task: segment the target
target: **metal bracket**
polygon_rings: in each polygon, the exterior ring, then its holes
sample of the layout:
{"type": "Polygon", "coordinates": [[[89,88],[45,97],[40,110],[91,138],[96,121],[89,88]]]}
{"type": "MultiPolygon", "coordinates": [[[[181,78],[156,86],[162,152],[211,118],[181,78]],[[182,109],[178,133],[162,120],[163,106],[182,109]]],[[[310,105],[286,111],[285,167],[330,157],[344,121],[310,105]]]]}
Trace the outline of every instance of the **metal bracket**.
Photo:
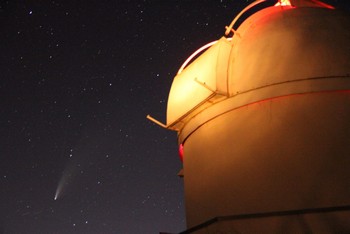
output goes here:
{"type": "Polygon", "coordinates": [[[147,115],[146,118],[158,125],[166,129],[168,129],[168,126],[157,120],[149,115],[147,115]]]}
{"type": "Polygon", "coordinates": [[[210,87],[204,82],[200,81],[196,78],[193,80],[198,84],[202,86],[208,90],[219,95],[226,96],[226,94],[213,89],[210,87]]]}

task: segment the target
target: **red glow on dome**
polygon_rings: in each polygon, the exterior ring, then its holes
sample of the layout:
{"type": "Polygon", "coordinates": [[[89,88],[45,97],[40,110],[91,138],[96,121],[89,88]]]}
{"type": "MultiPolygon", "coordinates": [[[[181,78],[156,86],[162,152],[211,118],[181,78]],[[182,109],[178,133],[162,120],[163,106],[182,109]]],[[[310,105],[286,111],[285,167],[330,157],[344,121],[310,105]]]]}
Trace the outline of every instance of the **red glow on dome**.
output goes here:
{"type": "Polygon", "coordinates": [[[291,4],[289,0],[280,0],[274,5],[277,6],[291,6],[291,4]]]}
{"type": "Polygon", "coordinates": [[[179,147],[179,155],[181,162],[183,162],[184,152],[184,148],[183,144],[180,144],[179,147]]]}
{"type": "Polygon", "coordinates": [[[321,7],[331,9],[335,9],[334,7],[328,4],[322,2],[318,0],[301,0],[297,1],[285,0],[278,0],[278,2],[274,5],[277,6],[284,6],[301,7],[321,7]]]}

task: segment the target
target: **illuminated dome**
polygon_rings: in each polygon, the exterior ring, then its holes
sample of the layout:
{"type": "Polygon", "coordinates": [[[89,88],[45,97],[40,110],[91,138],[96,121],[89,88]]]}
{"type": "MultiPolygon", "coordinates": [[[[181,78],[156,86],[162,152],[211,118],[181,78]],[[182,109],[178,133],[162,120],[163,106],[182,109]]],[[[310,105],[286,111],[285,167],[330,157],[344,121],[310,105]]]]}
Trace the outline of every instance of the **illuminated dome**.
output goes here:
{"type": "Polygon", "coordinates": [[[169,96],[167,114],[167,126],[172,129],[180,131],[188,119],[217,102],[227,99],[252,90],[266,88],[264,92],[243,104],[268,98],[295,93],[325,90],[344,89],[342,78],[336,84],[330,85],[323,78],[343,77],[349,75],[350,59],[350,54],[343,51],[349,48],[350,28],[350,21],[348,16],[342,12],[321,7],[302,7],[281,6],[271,7],[260,11],[248,18],[237,30],[232,41],[223,37],[177,75],[174,79],[169,96]],[[312,88],[306,90],[305,84],[312,80],[312,88]],[[290,81],[296,81],[291,86],[290,81]],[[321,85],[327,83],[325,87],[321,85]]]}
{"type": "MultiPolygon", "coordinates": [[[[183,151],[184,179],[187,227],[203,227],[221,219],[214,217],[224,217],[225,223],[203,230],[203,233],[229,232],[256,233],[350,233],[349,212],[327,214],[323,216],[319,214],[276,217],[258,220],[254,219],[239,221],[232,219],[243,214],[255,214],[311,208],[334,207],[350,204],[350,156],[350,44],[350,16],[316,0],[282,1],[274,6],[263,9],[246,19],[237,30],[232,29],[236,19],[227,29],[228,33],[234,33],[232,38],[223,37],[203,52],[197,59],[180,69],[174,80],[169,94],[166,125],[161,126],[178,131],[178,141],[183,151]]],[[[257,0],[252,5],[263,1],[257,0]]]]}

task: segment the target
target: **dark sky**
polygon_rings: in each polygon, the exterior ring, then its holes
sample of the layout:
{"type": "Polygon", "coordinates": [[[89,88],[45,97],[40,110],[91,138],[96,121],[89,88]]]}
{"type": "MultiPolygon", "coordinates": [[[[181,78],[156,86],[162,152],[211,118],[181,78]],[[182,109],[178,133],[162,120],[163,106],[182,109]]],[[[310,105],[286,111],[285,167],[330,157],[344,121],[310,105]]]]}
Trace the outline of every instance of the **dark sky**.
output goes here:
{"type": "MultiPolygon", "coordinates": [[[[184,60],[199,47],[224,35],[225,28],[238,13],[252,1],[241,0],[163,1],[120,0],[116,1],[95,0],[87,1],[12,0],[0,2],[0,24],[1,28],[0,59],[1,76],[0,81],[1,104],[0,123],[0,233],[31,234],[52,233],[63,234],[76,233],[80,234],[99,233],[157,233],[161,231],[178,232],[185,229],[185,216],[183,196],[183,180],[175,176],[182,167],[178,154],[176,133],[161,128],[144,118],[148,113],[165,123],[166,103],[172,80],[184,60]],[[58,198],[53,199],[58,188],[58,198]]],[[[326,1],[336,6],[349,8],[349,2],[326,1]]]]}

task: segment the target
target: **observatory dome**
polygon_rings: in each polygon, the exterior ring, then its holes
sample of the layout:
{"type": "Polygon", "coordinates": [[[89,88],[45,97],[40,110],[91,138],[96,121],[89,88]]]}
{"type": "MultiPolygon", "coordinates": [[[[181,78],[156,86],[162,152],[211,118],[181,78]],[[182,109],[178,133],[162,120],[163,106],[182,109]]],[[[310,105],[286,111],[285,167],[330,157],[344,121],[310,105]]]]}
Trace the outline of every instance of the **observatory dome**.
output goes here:
{"type": "MultiPolygon", "coordinates": [[[[263,9],[250,16],[235,30],[230,26],[227,31],[235,34],[231,37],[224,37],[204,47],[201,55],[181,68],[173,81],[168,100],[166,128],[178,131],[178,142],[183,148],[184,179],[187,226],[191,227],[216,217],[236,217],[241,214],[263,213],[275,211],[288,211],[309,208],[334,207],[350,203],[350,172],[348,168],[350,148],[350,18],[347,14],[314,0],[297,0],[286,6],[274,6],[263,9]]],[[[214,233],[219,230],[225,233],[232,231],[251,233],[348,233],[350,229],[348,222],[350,215],[348,211],[341,214],[336,213],[325,216],[297,216],[258,221],[226,222],[228,229],[217,229],[203,233],[214,233]]]]}
{"type": "Polygon", "coordinates": [[[335,10],[320,6],[312,7],[306,4],[306,7],[278,6],[269,7],[259,11],[245,20],[235,32],[232,38],[221,38],[195,60],[177,74],[173,82],[169,96],[167,112],[167,126],[182,133],[179,140],[183,141],[193,130],[208,120],[229,110],[255,102],[275,97],[293,94],[345,89],[350,88],[348,79],[343,79],[350,74],[350,21],[348,15],[339,10],[335,10]],[[206,114],[199,115],[205,110],[206,114]],[[213,111],[207,110],[214,107],[213,111]],[[183,129],[186,124],[188,129],[183,129]]]}

